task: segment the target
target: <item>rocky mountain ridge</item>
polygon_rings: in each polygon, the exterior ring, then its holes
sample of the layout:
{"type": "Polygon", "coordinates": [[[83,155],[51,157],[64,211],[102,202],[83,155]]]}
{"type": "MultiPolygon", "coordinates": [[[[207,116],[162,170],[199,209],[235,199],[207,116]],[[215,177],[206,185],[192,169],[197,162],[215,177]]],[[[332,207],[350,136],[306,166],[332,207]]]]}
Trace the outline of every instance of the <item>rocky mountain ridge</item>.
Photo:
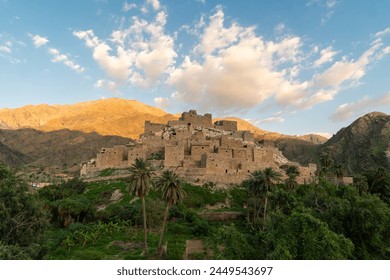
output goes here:
{"type": "Polygon", "coordinates": [[[318,154],[329,154],[334,161],[343,165],[347,172],[351,174],[379,167],[390,169],[390,115],[379,112],[371,112],[357,119],[350,125],[341,129],[323,145],[319,146],[318,154]]]}
{"type": "MultiPolygon", "coordinates": [[[[127,138],[138,139],[143,132],[145,119],[157,123],[166,123],[170,120],[176,120],[179,116],[170,114],[158,108],[144,104],[138,101],[118,98],[109,98],[100,100],[78,103],[71,105],[30,105],[14,109],[0,109],[0,129],[12,129],[31,128],[47,132],[64,129],[80,131],[87,133],[95,132],[101,135],[115,135],[127,138]]],[[[239,118],[233,117],[226,118],[215,118],[213,121],[224,119],[237,121],[239,130],[249,130],[253,132],[256,137],[271,140],[275,140],[281,138],[297,138],[317,144],[324,143],[327,139],[319,135],[293,136],[263,130],[239,118]]]]}

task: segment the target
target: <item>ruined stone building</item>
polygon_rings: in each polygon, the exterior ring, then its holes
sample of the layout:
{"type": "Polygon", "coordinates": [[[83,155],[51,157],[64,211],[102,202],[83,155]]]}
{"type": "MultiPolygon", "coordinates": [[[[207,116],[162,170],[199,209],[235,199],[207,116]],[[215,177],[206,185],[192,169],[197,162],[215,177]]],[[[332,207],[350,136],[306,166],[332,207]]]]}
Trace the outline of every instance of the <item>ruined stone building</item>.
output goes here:
{"type": "Polygon", "coordinates": [[[298,166],[301,174],[297,180],[301,183],[307,182],[313,179],[316,165],[311,163],[308,167],[303,167],[296,163],[290,163],[272,143],[255,143],[253,132],[237,130],[237,122],[224,120],[212,123],[212,114],[198,115],[195,110],[184,112],[179,119],[170,121],[166,124],[153,123],[145,121],[144,131],[137,144],[126,146],[115,146],[111,148],[102,148],[95,159],[84,165],[81,171],[82,175],[108,168],[125,168],[131,166],[137,157],[149,159],[157,169],[173,169],[178,173],[187,178],[199,183],[212,182],[227,184],[232,183],[240,183],[252,171],[269,167],[277,169],[283,164],[294,164],[298,166]]]}

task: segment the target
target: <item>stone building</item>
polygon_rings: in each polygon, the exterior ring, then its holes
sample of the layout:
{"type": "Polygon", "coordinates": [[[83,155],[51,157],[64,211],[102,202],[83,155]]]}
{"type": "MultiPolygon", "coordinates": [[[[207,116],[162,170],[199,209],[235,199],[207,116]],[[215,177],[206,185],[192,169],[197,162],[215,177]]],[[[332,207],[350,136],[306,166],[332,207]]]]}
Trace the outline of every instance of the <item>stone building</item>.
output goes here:
{"type": "MultiPolygon", "coordinates": [[[[179,119],[170,121],[166,124],[151,123],[150,121],[145,121],[145,128],[138,144],[131,146],[115,146],[111,148],[102,148],[95,160],[83,166],[81,173],[86,174],[111,167],[118,168],[125,168],[131,166],[137,157],[148,159],[155,159],[158,154],[163,161],[162,167],[166,169],[171,168],[187,178],[200,183],[211,182],[227,184],[232,183],[239,183],[247,177],[250,172],[267,167],[271,167],[278,170],[281,165],[289,162],[275,146],[272,142],[255,142],[253,133],[249,131],[241,131],[237,129],[237,122],[223,120],[212,123],[212,114],[198,115],[194,109],[188,112],[184,112],[179,119]]],[[[301,183],[313,180],[316,169],[316,165],[311,164],[307,167],[303,167],[296,163],[290,163],[299,166],[301,174],[297,180],[301,183]]]]}

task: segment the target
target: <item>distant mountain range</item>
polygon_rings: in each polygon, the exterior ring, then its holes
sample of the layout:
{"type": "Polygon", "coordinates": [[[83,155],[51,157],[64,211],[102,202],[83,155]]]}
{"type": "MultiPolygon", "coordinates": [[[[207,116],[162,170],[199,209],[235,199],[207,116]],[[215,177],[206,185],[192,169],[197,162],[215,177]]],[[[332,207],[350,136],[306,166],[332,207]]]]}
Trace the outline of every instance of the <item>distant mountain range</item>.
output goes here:
{"type": "MultiPolygon", "coordinates": [[[[138,139],[139,135],[143,133],[145,120],[158,123],[166,123],[170,120],[176,120],[181,114],[173,115],[155,107],[147,105],[135,100],[131,100],[116,98],[110,98],[94,101],[78,103],[71,105],[30,105],[14,109],[0,109],[0,129],[10,129],[31,128],[43,131],[52,131],[65,129],[81,131],[86,133],[95,132],[101,135],[114,135],[134,139],[138,139]]],[[[327,138],[317,135],[291,136],[263,130],[241,119],[235,117],[223,118],[223,119],[234,120],[238,122],[238,129],[243,130],[249,130],[255,133],[256,136],[271,140],[275,140],[281,138],[297,138],[312,142],[316,144],[325,142],[327,138]]],[[[217,117],[214,121],[222,119],[217,117]]]]}
{"type": "MultiPolygon", "coordinates": [[[[0,161],[13,166],[27,165],[42,166],[73,166],[95,157],[100,148],[121,144],[126,144],[139,137],[143,130],[145,120],[161,123],[165,123],[169,120],[177,119],[179,115],[173,115],[154,107],[132,100],[112,98],[103,100],[79,103],[72,105],[47,105],[27,106],[15,109],[0,109],[0,161]]],[[[327,153],[337,162],[343,165],[346,171],[351,174],[380,166],[390,169],[390,116],[383,113],[373,112],[358,119],[349,126],[342,129],[328,141],[325,137],[313,134],[300,136],[285,135],[274,132],[265,131],[241,119],[235,117],[223,118],[237,121],[239,130],[249,130],[254,133],[257,139],[273,140],[286,157],[291,160],[305,164],[309,162],[318,162],[321,154],[327,153]]]]}

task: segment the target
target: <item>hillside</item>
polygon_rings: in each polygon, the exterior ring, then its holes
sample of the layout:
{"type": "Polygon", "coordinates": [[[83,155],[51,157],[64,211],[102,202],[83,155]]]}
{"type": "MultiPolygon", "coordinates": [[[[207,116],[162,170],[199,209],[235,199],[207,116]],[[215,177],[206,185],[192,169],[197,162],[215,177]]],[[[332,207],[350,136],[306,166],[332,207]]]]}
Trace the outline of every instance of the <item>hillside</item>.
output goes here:
{"type": "Polygon", "coordinates": [[[33,166],[54,166],[61,167],[79,166],[80,162],[85,162],[95,157],[97,152],[103,147],[128,144],[130,139],[117,136],[102,136],[96,133],[84,133],[79,131],[61,130],[49,132],[44,132],[32,129],[21,129],[17,130],[0,130],[0,161],[11,166],[18,166],[22,164],[33,166]]]}
{"type": "Polygon", "coordinates": [[[359,118],[347,127],[342,129],[324,144],[319,147],[319,154],[323,153],[327,153],[336,161],[344,166],[349,173],[355,173],[381,166],[386,168],[390,168],[390,116],[386,114],[378,112],[372,112],[359,118]]]}
{"type": "Polygon", "coordinates": [[[143,130],[145,120],[149,120],[153,122],[167,122],[168,120],[175,119],[175,117],[159,109],[134,100],[129,100],[114,98],[88,102],[78,103],[71,105],[40,105],[34,106],[30,105],[14,109],[6,109],[0,110],[0,128],[7,129],[33,128],[38,130],[47,131],[53,131],[63,129],[76,130],[88,133],[93,132],[103,135],[116,135],[128,138],[138,139],[139,135],[143,130]]]}
{"type": "MultiPolygon", "coordinates": [[[[14,109],[0,109],[0,129],[10,129],[31,128],[47,132],[64,129],[81,131],[86,133],[95,132],[101,135],[115,135],[127,138],[138,139],[139,135],[143,133],[145,120],[158,123],[166,123],[170,120],[178,119],[178,115],[173,115],[155,107],[144,104],[135,100],[129,100],[117,98],[108,99],[78,103],[71,105],[30,105],[14,109]]],[[[312,142],[316,144],[325,142],[327,139],[317,135],[315,138],[308,136],[301,137],[284,135],[274,132],[265,131],[255,126],[244,120],[234,117],[223,118],[224,119],[237,121],[239,130],[249,130],[255,133],[255,136],[262,139],[275,140],[281,138],[301,138],[306,141],[312,142]]],[[[222,119],[222,118],[215,118],[214,121],[222,119]]]]}

